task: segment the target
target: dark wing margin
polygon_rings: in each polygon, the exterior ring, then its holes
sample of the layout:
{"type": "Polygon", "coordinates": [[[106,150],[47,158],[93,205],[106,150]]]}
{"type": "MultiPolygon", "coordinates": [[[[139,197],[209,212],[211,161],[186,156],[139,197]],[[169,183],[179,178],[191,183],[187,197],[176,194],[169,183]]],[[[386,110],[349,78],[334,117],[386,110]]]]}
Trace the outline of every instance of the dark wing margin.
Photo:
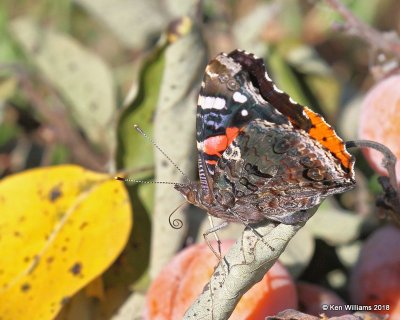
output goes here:
{"type": "Polygon", "coordinates": [[[292,100],[288,94],[278,89],[269,77],[264,64],[263,59],[255,57],[253,54],[238,50],[233,50],[228,56],[232,58],[242,66],[250,75],[251,79],[259,90],[261,95],[265,100],[273,105],[280,112],[290,118],[293,125],[308,132],[312,125],[310,120],[304,112],[304,107],[292,100]]]}

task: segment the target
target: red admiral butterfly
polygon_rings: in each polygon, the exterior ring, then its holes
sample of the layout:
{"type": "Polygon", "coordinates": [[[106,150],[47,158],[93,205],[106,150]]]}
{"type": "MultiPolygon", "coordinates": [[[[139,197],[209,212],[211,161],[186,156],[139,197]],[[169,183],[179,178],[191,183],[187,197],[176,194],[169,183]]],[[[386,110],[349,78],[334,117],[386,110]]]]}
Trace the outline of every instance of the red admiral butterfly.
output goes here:
{"type": "Polygon", "coordinates": [[[278,89],[267,74],[263,61],[252,54],[236,50],[228,54],[221,53],[207,65],[199,96],[197,108],[197,133],[198,165],[200,182],[187,184],[178,184],[174,187],[180,191],[189,202],[205,210],[211,215],[229,221],[247,224],[257,223],[268,219],[287,224],[293,224],[305,221],[309,218],[308,209],[318,204],[329,195],[340,193],[353,188],[355,184],[353,167],[354,161],[352,157],[347,151],[344,143],[320,115],[297,103],[285,93],[278,89]]]}

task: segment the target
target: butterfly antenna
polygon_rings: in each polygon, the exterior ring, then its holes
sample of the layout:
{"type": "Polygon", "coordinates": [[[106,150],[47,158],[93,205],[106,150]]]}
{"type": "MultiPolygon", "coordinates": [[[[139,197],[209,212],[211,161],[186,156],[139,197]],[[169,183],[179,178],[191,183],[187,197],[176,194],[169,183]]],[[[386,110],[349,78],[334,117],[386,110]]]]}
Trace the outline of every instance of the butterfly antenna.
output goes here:
{"type": "Polygon", "coordinates": [[[149,181],[132,179],[128,178],[125,178],[117,176],[113,179],[120,181],[127,182],[131,182],[145,184],[161,184],[178,185],[184,185],[181,183],[170,182],[160,181],[149,181]]]}
{"type": "Polygon", "coordinates": [[[154,140],[143,131],[138,125],[134,124],[134,127],[138,133],[139,133],[144,137],[150,141],[153,145],[155,147],[163,154],[166,158],[181,174],[190,184],[191,181],[186,175],[171,158],[156,144],[154,140]]]}

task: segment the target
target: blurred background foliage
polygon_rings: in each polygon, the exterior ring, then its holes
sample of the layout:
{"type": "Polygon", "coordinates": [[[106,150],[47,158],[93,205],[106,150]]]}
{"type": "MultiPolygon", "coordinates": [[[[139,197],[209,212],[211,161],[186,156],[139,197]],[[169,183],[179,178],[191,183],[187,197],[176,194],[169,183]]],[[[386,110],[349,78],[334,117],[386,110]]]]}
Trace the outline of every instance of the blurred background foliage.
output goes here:
{"type": "MultiPolygon", "coordinates": [[[[196,178],[195,136],[194,131],[196,98],[206,62],[219,52],[242,48],[264,58],[276,83],[296,100],[321,113],[345,140],[356,139],[358,107],[365,92],[373,83],[370,69],[378,54],[361,40],[333,30],[332,25],[341,21],[340,16],[323,1],[289,0],[276,1],[244,0],[219,1],[137,0],[12,1],[4,0],[0,4],[0,176],[4,177],[34,167],[73,163],[95,171],[115,173],[143,180],[180,181],[183,177],[158,153],[154,153],[152,144],[134,131],[133,124],[138,124],[161,145],[182,170],[192,178],[196,178]]],[[[176,232],[168,225],[168,215],[182,200],[172,186],[127,185],[134,214],[134,225],[128,245],[110,269],[67,303],[59,319],[97,319],[122,318],[126,310],[140,315],[143,294],[152,278],[179,248],[194,241],[202,241],[203,215],[188,207],[183,215],[184,228],[176,232]]],[[[345,298],[348,273],[354,263],[363,240],[379,223],[374,212],[374,197],[380,191],[375,173],[368,167],[361,154],[357,154],[357,189],[325,202],[319,211],[290,245],[282,258],[294,277],[332,288],[345,298]]],[[[343,1],[358,18],[380,30],[399,30],[400,3],[395,0],[343,1]]],[[[239,225],[222,231],[222,237],[235,237],[242,231],[239,225]]]]}

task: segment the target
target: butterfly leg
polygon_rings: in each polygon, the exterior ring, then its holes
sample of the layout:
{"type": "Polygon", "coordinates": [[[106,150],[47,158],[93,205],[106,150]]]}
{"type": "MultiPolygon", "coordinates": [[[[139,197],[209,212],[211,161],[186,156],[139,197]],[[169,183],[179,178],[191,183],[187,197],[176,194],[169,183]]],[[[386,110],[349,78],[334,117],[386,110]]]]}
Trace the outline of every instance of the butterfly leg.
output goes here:
{"type": "Polygon", "coordinates": [[[218,225],[214,226],[214,223],[211,216],[209,216],[209,220],[210,222],[211,228],[207,230],[203,233],[203,236],[207,244],[211,250],[218,259],[219,260],[221,260],[222,255],[221,250],[221,242],[216,232],[224,228],[229,224],[225,221],[218,225]],[[207,236],[213,232],[218,245],[218,254],[215,250],[209,241],[207,236]]]}
{"type": "Polygon", "coordinates": [[[257,237],[266,245],[273,251],[275,251],[275,249],[267,243],[264,240],[262,235],[255,229],[249,224],[247,223],[246,219],[245,219],[233,211],[229,209],[227,211],[233,215],[245,225],[245,227],[250,229],[251,231],[252,229],[253,234],[257,237]]]}
{"type": "Polygon", "coordinates": [[[247,223],[246,219],[245,219],[230,209],[227,210],[227,211],[234,216],[243,223],[243,225],[247,228],[251,229],[254,234],[260,239],[262,240],[262,235],[249,224],[247,223]]]}

